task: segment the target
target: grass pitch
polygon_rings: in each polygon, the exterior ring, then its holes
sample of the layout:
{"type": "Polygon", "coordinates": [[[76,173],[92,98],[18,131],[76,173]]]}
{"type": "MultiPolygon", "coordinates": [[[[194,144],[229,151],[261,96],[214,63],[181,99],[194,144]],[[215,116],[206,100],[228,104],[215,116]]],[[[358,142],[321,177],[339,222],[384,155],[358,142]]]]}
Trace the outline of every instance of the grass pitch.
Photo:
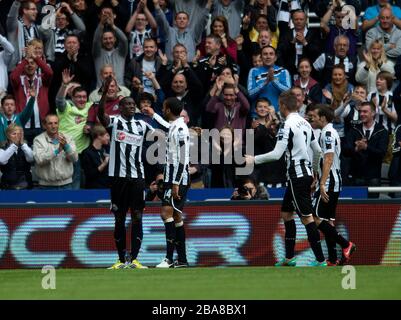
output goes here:
{"type": "Polygon", "coordinates": [[[56,269],[56,290],[44,290],[41,285],[43,275],[40,269],[30,270],[0,270],[0,299],[146,299],[158,300],[171,299],[183,300],[194,299],[255,299],[401,299],[401,267],[365,266],[356,266],[356,290],[344,290],[341,285],[344,275],[341,267],[314,268],[310,267],[283,268],[267,267],[194,268],[184,269],[153,269],[133,270],[129,269],[117,270],[91,269],[56,269]]]}

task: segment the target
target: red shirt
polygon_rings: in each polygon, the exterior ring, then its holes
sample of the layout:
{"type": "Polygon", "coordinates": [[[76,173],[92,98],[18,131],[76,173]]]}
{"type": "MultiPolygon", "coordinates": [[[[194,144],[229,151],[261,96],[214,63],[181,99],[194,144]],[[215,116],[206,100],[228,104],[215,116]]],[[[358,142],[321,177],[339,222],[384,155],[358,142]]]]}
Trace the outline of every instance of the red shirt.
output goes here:
{"type": "MultiPolygon", "coordinates": [[[[105,108],[105,113],[110,116],[114,115],[118,115],[120,114],[119,105],[120,97],[117,98],[112,100],[106,101],[105,108]]],[[[93,104],[89,110],[88,114],[87,123],[99,123],[98,117],[97,116],[99,105],[97,104],[93,104]]]]}

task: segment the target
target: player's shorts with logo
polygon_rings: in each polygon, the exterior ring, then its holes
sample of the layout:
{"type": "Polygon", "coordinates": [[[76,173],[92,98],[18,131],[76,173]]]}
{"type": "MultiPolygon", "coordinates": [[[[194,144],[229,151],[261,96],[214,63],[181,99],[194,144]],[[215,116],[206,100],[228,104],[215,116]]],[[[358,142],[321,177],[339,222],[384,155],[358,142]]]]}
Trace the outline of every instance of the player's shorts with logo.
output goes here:
{"type": "Polygon", "coordinates": [[[145,183],[144,179],[130,178],[126,178],[114,177],[112,181],[111,192],[111,211],[116,212],[122,212],[126,213],[130,207],[133,210],[138,210],[142,211],[145,206],[145,183]]]}
{"type": "Polygon", "coordinates": [[[308,216],[312,215],[313,209],[312,205],[311,192],[311,187],[313,180],[313,178],[309,176],[300,178],[293,179],[289,179],[287,183],[287,187],[285,193],[281,209],[284,212],[295,212],[301,217],[308,216]]]}
{"type": "Polygon", "coordinates": [[[179,194],[180,198],[179,200],[175,199],[173,199],[172,194],[172,184],[168,183],[164,183],[164,195],[162,201],[162,206],[169,206],[173,207],[175,211],[181,212],[183,210],[185,203],[187,195],[187,192],[189,188],[189,185],[179,185],[179,194]]]}
{"type": "Polygon", "coordinates": [[[339,192],[335,192],[331,191],[327,192],[327,193],[329,197],[329,202],[324,202],[320,194],[320,190],[317,190],[314,195],[313,204],[313,215],[322,219],[334,221],[335,219],[336,209],[339,197],[339,192]]]}

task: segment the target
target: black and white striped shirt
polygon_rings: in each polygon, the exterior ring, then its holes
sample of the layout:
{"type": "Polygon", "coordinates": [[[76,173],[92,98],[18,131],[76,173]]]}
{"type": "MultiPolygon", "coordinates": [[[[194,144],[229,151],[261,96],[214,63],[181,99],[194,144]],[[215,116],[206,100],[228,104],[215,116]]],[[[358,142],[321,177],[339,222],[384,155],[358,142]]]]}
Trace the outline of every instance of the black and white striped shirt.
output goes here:
{"type": "Polygon", "coordinates": [[[171,184],[189,185],[189,155],[190,141],[189,130],[182,117],[177,118],[176,120],[169,124],[165,120],[155,113],[154,118],[155,120],[168,130],[168,134],[166,138],[167,147],[166,154],[166,161],[164,173],[164,182],[171,184]]]}
{"type": "Polygon", "coordinates": [[[382,95],[376,91],[368,94],[367,100],[375,102],[375,103],[378,107],[376,108],[376,112],[375,121],[378,123],[382,124],[384,127],[389,133],[390,134],[394,132],[396,126],[396,122],[392,122],[390,118],[384,113],[381,107],[382,104],[384,99],[387,98],[387,107],[390,112],[394,112],[395,111],[395,107],[393,101],[393,95],[391,91],[387,91],[384,95],[382,95]]]}
{"type": "Polygon", "coordinates": [[[326,191],[339,192],[341,191],[342,182],[341,177],[340,159],[341,149],[341,141],[338,133],[333,126],[331,122],[323,128],[319,139],[319,143],[322,150],[322,157],[320,163],[319,177],[323,176],[322,175],[323,169],[323,161],[324,155],[329,153],[333,153],[333,162],[330,171],[329,175],[325,183],[325,187],[326,191]]]}
{"type": "Polygon", "coordinates": [[[150,125],[143,121],[134,119],[128,120],[124,119],[121,115],[116,116],[110,116],[110,122],[108,126],[112,128],[111,137],[110,157],[109,166],[109,176],[113,177],[128,178],[134,178],[145,179],[142,157],[142,150],[146,135],[150,131],[155,130],[150,125]]]}
{"type": "Polygon", "coordinates": [[[279,129],[278,134],[277,142],[274,150],[265,154],[255,156],[255,164],[274,161],[279,159],[286,150],[287,172],[287,178],[292,179],[312,176],[312,163],[313,159],[310,159],[308,152],[309,147],[312,148],[313,152],[320,155],[321,151],[320,146],[314,136],[312,128],[308,122],[297,113],[294,112],[289,114],[286,119],[283,126],[279,129]]]}

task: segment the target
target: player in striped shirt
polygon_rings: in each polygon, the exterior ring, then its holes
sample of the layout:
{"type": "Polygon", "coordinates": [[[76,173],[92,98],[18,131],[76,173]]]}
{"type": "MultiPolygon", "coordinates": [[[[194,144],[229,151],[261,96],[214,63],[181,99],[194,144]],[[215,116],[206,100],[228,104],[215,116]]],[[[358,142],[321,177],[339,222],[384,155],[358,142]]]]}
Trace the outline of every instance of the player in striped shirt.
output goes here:
{"type": "Polygon", "coordinates": [[[163,114],[166,121],[149,107],[142,111],[149,115],[168,131],[167,140],[166,161],[164,173],[164,195],[162,201],[162,209],[161,216],[165,224],[166,240],[166,256],[156,268],[169,268],[188,267],[186,253],[184,224],[182,218],[182,212],[186,199],[186,195],[190,185],[189,176],[189,131],[184,119],[180,114],[183,109],[181,101],[174,97],[165,100],[163,104],[163,114]],[[173,261],[173,256],[175,247],[178,255],[178,260],[173,261]]]}
{"type": "Polygon", "coordinates": [[[311,195],[311,186],[313,181],[311,161],[307,151],[310,146],[314,153],[314,158],[313,167],[317,169],[321,151],[317,141],[314,136],[311,126],[307,121],[298,114],[296,96],[290,91],[286,91],[281,94],[279,98],[279,104],[280,112],[285,120],[284,125],[279,129],[277,142],[273,151],[260,155],[254,156],[247,155],[246,160],[248,164],[255,163],[256,165],[277,160],[286,152],[288,186],[285,193],[281,210],[281,214],[284,221],[285,231],[285,239],[286,257],[280,261],[276,263],[276,266],[296,266],[295,250],[296,228],[293,213],[296,211],[305,227],[307,232],[309,242],[317,260],[310,265],[326,267],[327,265],[321,248],[320,237],[316,224],[313,218],[313,211],[311,195]]]}
{"type": "Polygon", "coordinates": [[[328,266],[334,266],[348,262],[352,254],[355,250],[355,244],[342,237],[336,230],[334,226],[336,208],[342,185],[340,165],[341,141],[339,135],[333,126],[332,122],[334,119],[334,111],[328,105],[318,104],[311,108],[311,122],[317,128],[322,130],[319,139],[319,144],[322,150],[323,158],[321,158],[319,172],[319,185],[315,193],[313,202],[315,222],[320,230],[324,233],[328,251],[329,258],[327,262],[328,266]],[[341,260],[337,260],[336,242],[342,247],[343,255],[341,260]]]}
{"type": "Polygon", "coordinates": [[[145,183],[144,170],[142,158],[142,150],[146,135],[149,131],[153,131],[152,127],[144,121],[134,119],[136,105],[134,101],[131,97],[125,97],[119,102],[120,115],[110,116],[105,113],[105,106],[107,91],[113,79],[110,77],[106,79],[105,86],[99,105],[98,113],[98,117],[103,126],[107,128],[111,128],[111,141],[109,167],[109,176],[112,177],[111,196],[111,210],[115,217],[115,221],[114,238],[118,253],[119,259],[110,269],[135,268],[147,268],[140,263],[137,259],[143,237],[142,222],[142,215],[145,204],[145,183]],[[126,231],[125,226],[126,214],[129,209],[131,213],[131,251],[126,259],[126,231]]]}

